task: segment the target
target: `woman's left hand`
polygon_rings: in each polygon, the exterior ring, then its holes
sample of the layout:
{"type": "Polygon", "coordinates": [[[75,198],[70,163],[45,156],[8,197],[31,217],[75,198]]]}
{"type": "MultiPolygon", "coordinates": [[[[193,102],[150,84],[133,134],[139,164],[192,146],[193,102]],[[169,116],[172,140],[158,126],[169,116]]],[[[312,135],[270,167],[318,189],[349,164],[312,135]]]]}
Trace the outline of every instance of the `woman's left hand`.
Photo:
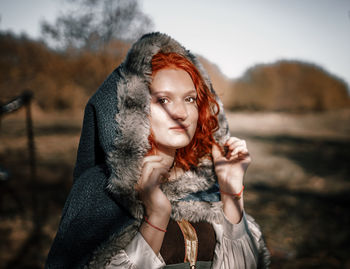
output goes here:
{"type": "Polygon", "coordinates": [[[218,182],[221,190],[230,193],[238,193],[242,188],[244,175],[248,167],[251,162],[251,158],[247,148],[246,142],[236,137],[230,137],[223,146],[228,149],[227,150],[225,157],[216,145],[213,145],[212,150],[212,154],[216,173],[218,178],[218,182]]]}

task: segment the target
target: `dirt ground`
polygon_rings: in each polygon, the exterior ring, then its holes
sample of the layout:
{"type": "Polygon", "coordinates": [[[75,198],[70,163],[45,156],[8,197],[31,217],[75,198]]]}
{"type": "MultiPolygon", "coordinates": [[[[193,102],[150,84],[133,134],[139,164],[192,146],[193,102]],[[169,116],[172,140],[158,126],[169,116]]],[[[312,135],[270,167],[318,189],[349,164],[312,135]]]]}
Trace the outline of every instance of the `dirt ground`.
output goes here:
{"type": "MultiPolygon", "coordinates": [[[[253,159],[245,178],[245,208],[261,225],[269,248],[272,254],[272,268],[350,268],[350,216],[349,212],[350,198],[350,110],[313,114],[257,113],[230,112],[228,116],[232,135],[245,139],[253,159]]],[[[1,118],[0,135],[0,166],[10,172],[10,180],[0,181],[0,268],[42,268],[59,223],[62,208],[72,183],[72,172],[81,128],[82,114],[64,115],[37,113],[33,116],[34,126],[36,162],[36,176],[31,175],[25,124],[25,110],[1,118]]]]}

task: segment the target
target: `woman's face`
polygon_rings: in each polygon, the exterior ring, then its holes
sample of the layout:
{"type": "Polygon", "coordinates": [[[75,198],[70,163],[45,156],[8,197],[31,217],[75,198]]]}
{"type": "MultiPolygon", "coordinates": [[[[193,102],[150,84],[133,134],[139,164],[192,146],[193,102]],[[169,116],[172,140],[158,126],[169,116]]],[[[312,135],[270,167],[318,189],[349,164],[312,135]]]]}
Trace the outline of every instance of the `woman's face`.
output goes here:
{"type": "Polygon", "coordinates": [[[198,110],[196,102],[197,94],[195,87],[189,74],[185,71],[181,69],[174,69],[170,68],[157,71],[153,78],[151,86],[151,116],[150,121],[155,141],[160,151],[169,154],[173,154],[176,149],[182,148],[188,145],[192,139],[196,130],[198,118],[198,110]]]}

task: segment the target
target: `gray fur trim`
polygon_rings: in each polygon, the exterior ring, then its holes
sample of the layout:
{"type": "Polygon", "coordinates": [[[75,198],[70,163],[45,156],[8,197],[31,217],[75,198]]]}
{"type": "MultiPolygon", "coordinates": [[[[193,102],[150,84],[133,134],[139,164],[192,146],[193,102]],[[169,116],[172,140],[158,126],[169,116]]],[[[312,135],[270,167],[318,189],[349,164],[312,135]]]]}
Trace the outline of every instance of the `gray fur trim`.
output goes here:
{"type": "Polygon", "coordinates": [[[194,222],[205,221],[211,223],[222,223],[222,202],[213,202],[191,201],[179,201],[172,203],[172,211],[171,218],[177,221],[178,220],[185,219],[189,221],[194,222]]]}
{"type": "MultiPolygon", "coordinates": [[[[137,219],[143,219],[144,209],[138,198],[134,187],[140,177],[142,161],[150,146],[148,140],[150,125],[148,117],[150,108],[150,101],[149,86],[151,82],[151,62],[153,55],[161,51],[165,53],[174,52],[185,57],[195,64],[209,89],[215,94],[208,75],[200,63],[194,55],[169,36],[159,33],[152,33],[144,36],[132,46],[120,68],[120,78],[117,83],[118,113],[115,117],[118,127],[114,144],[115,150],[109,154],[107,161],[112,171],[107,188],[123,207],[130,211],[131,215],[137,219]]],[[[176,203],[180,199],[191,193],[207,190],[215,183],[216,179],[212,163],[204,159],[195,170],[184,173],[179,180],[162,185],[164,192],[172,203],[176,203]]],[[[216,98],[220,106],[219,123],[219,129],[214,136],[221,143],[225,142],[229,136],[228,126],[220,100],[216,98]]],[[[203,219],[203,216],[208,216],[211,220],[216,218],[203,211],[191,212],[193,219],[203,219]]],[[[181,213],[188,214],[179,209],[172,214],[177,217],[181,213]]]]}
{"type": "Polygon", "coordinates": [[[96,250],[94,252],[91,260],[88,265],[83,268],[87,269],[99,269],[104,268],[108,265],[111,260],[118,252],[126,247],[137,233],[141,222],[136,221],[124,229],[122,233],[113,235],[96,250]]]}
{"type": "Polygon", "coordinates": [[[170,201],[177,201],[187,196],[188,194],[193,193],[211,188],[216,182],[216,176],[214,172],[212,163],[209,159],[204,159],[198,167],[197,169],[187,171],[180,177],[175,181],[170,181],[162,185],[162,189],[163,191],[170,201]]]}
{"type": "Polygon", "coordinates": [[[142,78],[135,75],[130,75],[119,80],[117,85],[118,91],[118,113],[115,118],[119,128],[114,142],[116,150],[110,153],[108,157],[109,164],[112,169],[112,173],[107,188],[111,193],[116,195],[121,204],[127,209],[131,209],[131,214],[138,219],[142,218],[143,214],[143,210],[141,202],[137,199],[137,195],[134,188],[137,181],[140,176],[142,160],[150,147],[148,141],[149,132],[150,126],[148,117],[149,111],[149,101],[150,97],[148,85],[142,78]]]}

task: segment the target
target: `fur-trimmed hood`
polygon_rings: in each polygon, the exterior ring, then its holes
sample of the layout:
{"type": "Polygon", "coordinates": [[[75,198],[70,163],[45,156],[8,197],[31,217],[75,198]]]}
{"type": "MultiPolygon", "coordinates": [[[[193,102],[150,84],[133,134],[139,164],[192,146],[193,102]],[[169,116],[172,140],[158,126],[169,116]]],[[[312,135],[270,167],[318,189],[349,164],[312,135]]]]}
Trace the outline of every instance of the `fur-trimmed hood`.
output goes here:
{"type": "MultiPolygon", "coordinates": [[[[123,63],[111,73],[91,98],[86,106],[74,173],[74,183],[64,206],[60,225],[49,253],[45,268],[82,268],[90,261],[97,266],[91,268],[101,268],[115,254],[126,245],[137,231],[142,219],[144,209],[136,194],[134,186],[140,176],[142,160],[150,147],[148,140],[150,125],[148,118],[150,107],[151,58],[158,52],[175,52],[187,58],[197,67],[209,89],[214,92],[208,76],[194,55],[168,36],[160,33],[152,33],[144,36],[133,45],[123,63]]],[[[176,220],[183,218],[193,221],[221,222],[223,217],[214,168],[210,160],[206,159],[201,162],[197,168],[186,172],[178,180],[161,185],[172,205],[172,218],[176,220]]],[[[219,129],[214,136],[219,143],[223,143],[230,136],[221,101],[217,99],[220,106],[219,129]]],[[[257,231],[255,237],[259,237],[259,228],[252,228],[252,232],[257,231]]],[[[264,250],[263,239],[256,239],[264,250]]]]}
{"type": "MultiPolygon", "coordinates": [[[[135,219],[142,219],[144,212],[143,206],[138,198],[134,187],[141,174],[141,167],[143,158],[150,148],[148,138],[150,131],[149,115],[150,109],[150,94],[149,87],[152,77],[151,61],[153,56],[159,52],[167,53],[174,52],[183,56],[189,60],[196,66],[208,88],[216,95],[207,73],[194,55],[169,36],[159,33],[152,33],[142,36],[132,47],[128,53],[125,60],[119,67],[119,77],[116,83],[117,95],[117,112],[115,116],[116,126],[114,141],[114,149],[108,153],[108,158],[107,162],[111,170],[111,175],[108,181],[108,189],[118,203],[128,210],[135,219]]],[[[211,222],[218,220],[220,205],[215,173],[212,162],[207,159],[200,162],[196,169],[187,171],[177,180],[163,184],[162,189],[172,204],[172,219],[186,218],[191,221],[207,220],[211,222]]],[[[219,129],[214,136],[219,143],[223,143],[229,136],[228,126],[221,101],[217,98],[220,107],[219,122],[219,129]]]]}

